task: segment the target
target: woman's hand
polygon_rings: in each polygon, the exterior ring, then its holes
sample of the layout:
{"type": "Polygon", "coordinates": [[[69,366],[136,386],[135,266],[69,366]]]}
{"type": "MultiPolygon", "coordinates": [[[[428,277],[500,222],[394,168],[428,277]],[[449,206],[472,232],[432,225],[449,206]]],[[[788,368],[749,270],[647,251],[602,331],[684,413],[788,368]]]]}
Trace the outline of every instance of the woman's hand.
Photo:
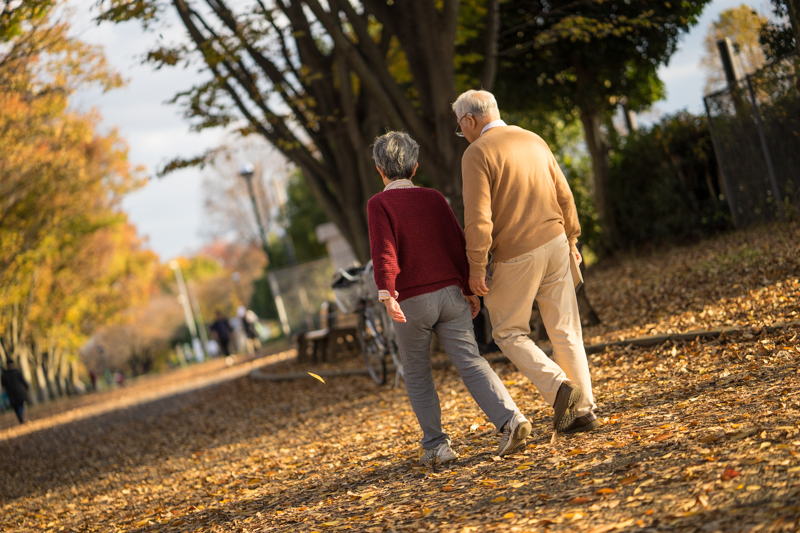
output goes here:
{"type": "Polygon", "coordinates": [[[395,298],[390,298],[383,301],[384,304],[389,315],[395,322],[403,323],[407,322],[403,312],[395,298]]]}
{"type": "Polygon", "coordinates": [[[467,301],[470,307],[471,315],[473,319],[479,314],[481,307],[480,301],[478,297],[473,295],[470,296],[464,295],[464,297],[467,301]]]}

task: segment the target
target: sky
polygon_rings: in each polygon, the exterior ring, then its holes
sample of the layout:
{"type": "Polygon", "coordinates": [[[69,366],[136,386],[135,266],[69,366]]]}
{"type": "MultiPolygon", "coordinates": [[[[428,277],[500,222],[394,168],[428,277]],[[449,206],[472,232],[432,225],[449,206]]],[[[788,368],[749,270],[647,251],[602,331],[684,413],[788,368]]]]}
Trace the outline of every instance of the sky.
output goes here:
{"type": "MultiPolygon", "coordinates": [[[[130,147],[129,157],[133,164],[144,164],[151,179],[144,187],[126,196],[122,206],[151,249],[158,253],[162,260],[193,253],[202,246],[209,229],[203,210],[202,170],[188,169],[173,173],[163,178],[154,177],[156,170],[175,157],[191,157],[220,144],[226,135],[223,131],[190,132],[188,121],[182,117],[180,107],[166,103],[178,92],[187,89],[204,78],[195,68],[167,68],[156,72],[151,65],[141,65],[141,56],[155,41],[155,35],[144,32],[137,22],[114,25],[93,23],[87,0],[71,0],[73,32],[86,42],[103,46],[108,60],[128,81],[126,87],[105,93],[90,89],[79,93],[73,103],[79,109],[97,109],[102,117],[102,129],[117,128],[130,147]]],[[[667,99],[656,104],[649,118],[685,109],[698,114],[703,112],[702,96],[705,77],[700,65],[705,35],[710,24],[723,10],[743,4],[742,0],[715,0],[706,7],[699,24],[683,37],[678,49],[668,65],[660,68],[659,75],[666,85],[667,99]]],[[[168,40],[181,41],[183,28],[175,21],[157,29],[168,40]]],[[[751,0],[748,4],[764,14],[771,14],[768,0],[751,0]]],[[[642,117],[641,123],[648,123],[648,117],[642,117]]]]}

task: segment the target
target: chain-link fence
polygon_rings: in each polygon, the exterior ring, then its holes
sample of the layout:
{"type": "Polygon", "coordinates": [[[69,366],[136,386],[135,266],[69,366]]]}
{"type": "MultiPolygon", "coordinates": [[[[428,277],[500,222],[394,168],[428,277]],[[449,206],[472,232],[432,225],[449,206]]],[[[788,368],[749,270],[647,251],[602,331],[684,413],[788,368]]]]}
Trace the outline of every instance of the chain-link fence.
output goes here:
{"type": "Polygon", "coordinates": [[[800,61],[796,55],[776,62],[741,80],[734,86],[704,97],[717,160],[725,188],[725,194],[736,225],[740,227],[795,216],[800,208],[800,92],[797,87],[800,61]]]}
{"type": "Polygon", "coordinates": [[[322,258],[283,269],[273,270],[268,273],[271,288],[279,308],[279,314],[283,314],[281,320],[288,328],[292,334],[303,331],[308,331],[320,328],[320,309],[323,302],[331,302],[334,298],[331,285],[335,271],[330,258],[326,256],[322,258]]]}

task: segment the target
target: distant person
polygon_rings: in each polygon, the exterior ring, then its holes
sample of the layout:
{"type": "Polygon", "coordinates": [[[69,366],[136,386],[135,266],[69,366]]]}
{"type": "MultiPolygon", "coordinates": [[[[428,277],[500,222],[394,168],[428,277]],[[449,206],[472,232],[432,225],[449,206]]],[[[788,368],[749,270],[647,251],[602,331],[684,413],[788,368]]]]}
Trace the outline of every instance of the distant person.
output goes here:
{"type": "Polygon", "coordinates": [[[114,379],[118,386],[120,387],[124,386],[124,382],[125,380],[124,375],[120,370],[116,370],[114,374],[114,379]]]}
{"type": "Polygon", "coordinates": [[[92,389],[93,391],[97,391],[97,375],[92,369],[89,373],[92,389]]]}
{"type": "Polygon", "coordinates": [[[259,349],[261,347],[260,338],[258,334],[258,326],[260,326],[258,316],[251,310],[247,310],[245,317],[245,332],[250,342],[252,342],[255,349],[259,349]]]}
{"type": "Polygon", "coordinates": [[[215,320],[209,328],[212,334],[212,336],[219,346],[221,351],[224,356],[230,356],[230,341],[233,330],[227,318],[223,315],[221,311],[217,310],[215,314],[215,320]]]}
{"type": "Polygon", "coordinates": [[[520,412],[501,380],[479,352],[471,319],[479,313],[480,303],[468,287],[469,269],[465,253],[463,232],[444,196],[435,190],[417,187],[410,180],[416,172],[419,146],[409,135],[401,132],[390,132],[376,139],[373,149],[373,158],[385,185],[384,191],[372,197],[368,204],[368,222],[375,281],[379,291],[379,298],[392,318],[403,367],[408,397],[423,433],[421,444],[425,451],[419,462],[429,468],[455,460],[458,456],[452,448],[449,435],[443,431],[439,398],[431,371],[430,349],[434,332],[476,402],[502,435],[496,455],[503,456],[523,449],[532,426],[520,412]]]}
{"type": "Polygon", "coordinates": [[[28,400],[28,394],[29,386],[22,374],[15,366],[14,361],[9,358],[6,367],[2,372],[2,377],[0,377],[0,382],[8,397],[11,406],[15,412],[20,424],[25,424],[24,411],[24,405],[28,400]]]}
{"type": "Polygon", "coordinates": [[[582,338],[581,324],[575,290],[570,271],[571,253],[578,264],[582,261],[576,245],[580,230],[574,199],[566,179],[546,142],[538,135],[502,121],[495,98],[490,92],[469,90],[460,95],[452,107],[462,136],[470,143],[461,159],[467,258],[469,262],[469,285],[473,293],[482,297],[489,312],[495,341],[502,351],[535,386],[554,410],[553,426],[557,432],[567,434],[593,430],[601,425],[596,416],[590,374],[582,338]],[[535,300],[538,304],[540,313],[553,347],[553,361],[529,338],[531,310],[535,300]]]}

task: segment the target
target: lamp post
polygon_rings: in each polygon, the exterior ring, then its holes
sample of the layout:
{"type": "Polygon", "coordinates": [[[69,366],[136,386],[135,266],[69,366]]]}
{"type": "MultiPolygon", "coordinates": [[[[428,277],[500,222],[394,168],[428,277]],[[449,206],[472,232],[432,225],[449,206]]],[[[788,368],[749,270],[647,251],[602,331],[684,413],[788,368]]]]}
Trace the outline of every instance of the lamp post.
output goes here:
{"type": "Polygon", "coordinates": [[[245,179],[253,208],[254,214],[259,231],[263,250],[266,256],[268,263],[268,268],[272,266],[272,262],[269,253],[269,249],[267,237],[261,215],[255,195],[253,184],[252,182],[254,174],[254,167],[250,162],[241,167],[239,174],[241,177],[245,179]]]}
{"type": "MultiPolygon", "coordinates": [[[[252,163],[246,163],[241,168],[239,174],[246,181],[254,213],[262,243],[263,250],[267,260],[267,269],[272,268],[272,261],[269,253],[269,249],[267,237],[261,215],[255,195],[254,187],[252,182],[255,170],[252,163]]],[[[291,333],[285,308],[282,298],[272,277],[268,276],[270,286],[278,313],[282,331],[287,340],[291,333]]]]}

